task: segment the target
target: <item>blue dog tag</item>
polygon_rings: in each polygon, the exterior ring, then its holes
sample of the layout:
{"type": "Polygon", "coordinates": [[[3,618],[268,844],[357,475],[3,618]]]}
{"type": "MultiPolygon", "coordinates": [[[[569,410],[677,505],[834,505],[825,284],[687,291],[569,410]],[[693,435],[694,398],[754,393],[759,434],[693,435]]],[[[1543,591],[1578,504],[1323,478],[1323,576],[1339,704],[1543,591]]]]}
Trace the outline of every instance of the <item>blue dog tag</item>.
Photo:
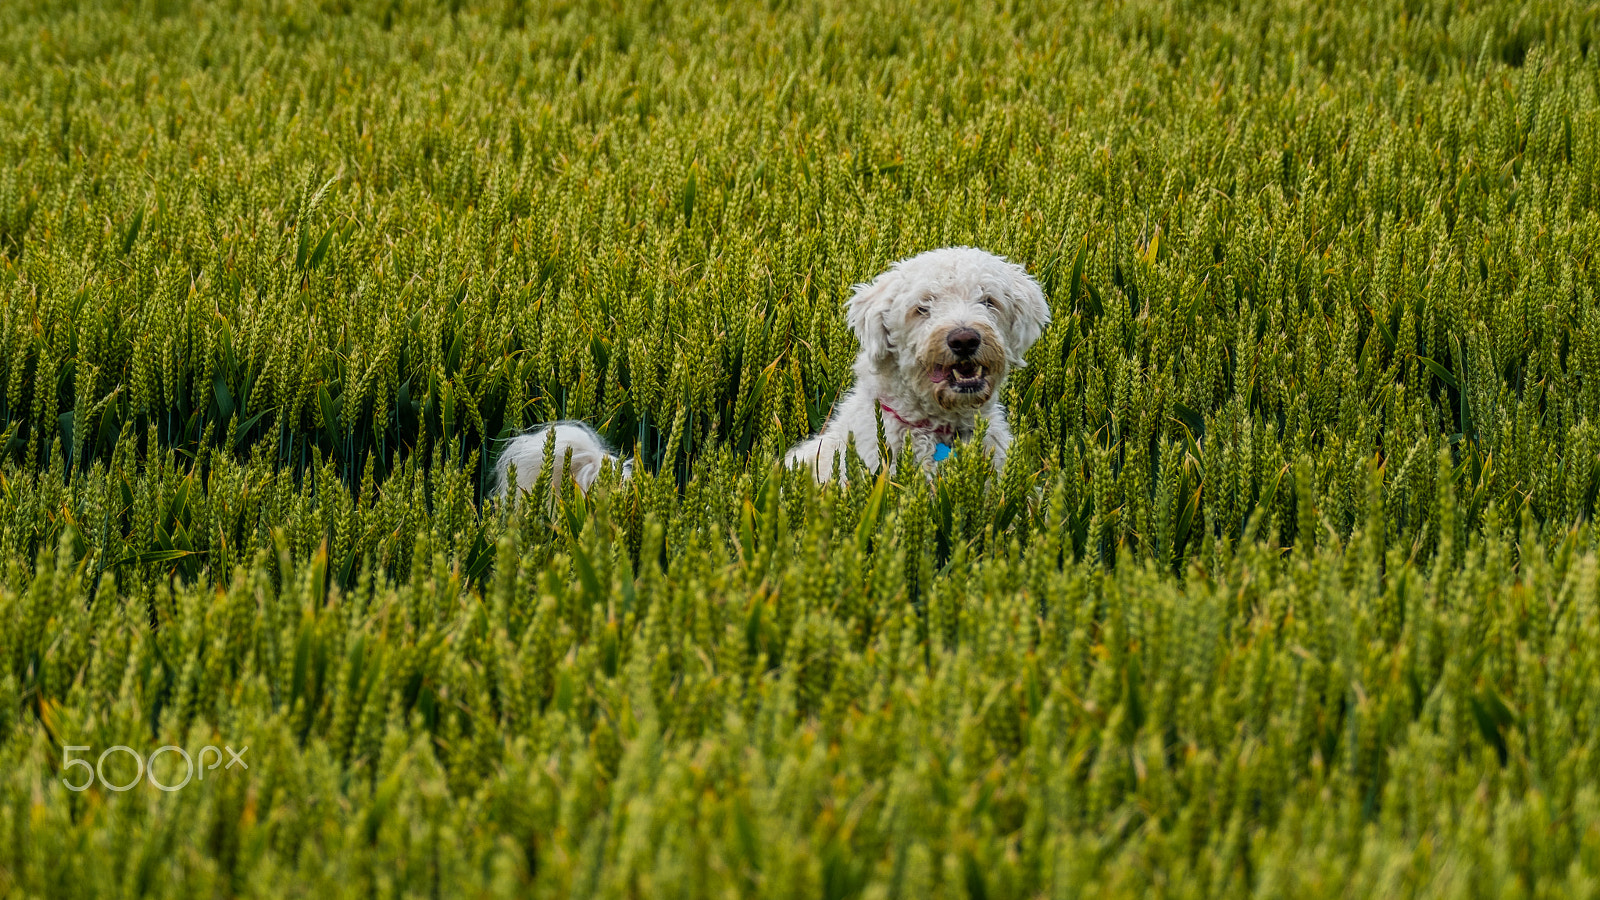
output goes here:
{"type": "Polygon", "coordinates": [[[936,444],[933,456],[934,462],[941,462],[950,456],[952,449],[949,445],[941,442],[936,444]]]}

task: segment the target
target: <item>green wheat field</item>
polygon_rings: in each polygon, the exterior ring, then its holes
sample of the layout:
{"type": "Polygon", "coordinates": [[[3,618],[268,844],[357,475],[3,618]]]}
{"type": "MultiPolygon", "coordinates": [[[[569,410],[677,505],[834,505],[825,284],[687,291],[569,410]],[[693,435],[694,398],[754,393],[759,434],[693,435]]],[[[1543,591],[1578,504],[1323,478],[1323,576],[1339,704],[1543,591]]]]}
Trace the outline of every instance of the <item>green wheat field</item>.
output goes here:
{"type": "Polygon", "coordinates": [[[0,4],[0,887],[11,897],[1067,898],[1596,897],[1600,879],[1600,6],[1590,0],[1110,3],[640,0],[53,0],[0,4]],[[916,251],[973,244],[1022,262],[1044,286],[1055,320],[1003,391],[1019,440],[998,476],[971,446],[926,478],[908,465],[822,488],[776,463],[848,387],[856,346],[841,309],[851,287],[916,251]],[[556,417],[585,419],[636,462],[636,476],[517,505],[486,497],[499,441],[556,417]]]}

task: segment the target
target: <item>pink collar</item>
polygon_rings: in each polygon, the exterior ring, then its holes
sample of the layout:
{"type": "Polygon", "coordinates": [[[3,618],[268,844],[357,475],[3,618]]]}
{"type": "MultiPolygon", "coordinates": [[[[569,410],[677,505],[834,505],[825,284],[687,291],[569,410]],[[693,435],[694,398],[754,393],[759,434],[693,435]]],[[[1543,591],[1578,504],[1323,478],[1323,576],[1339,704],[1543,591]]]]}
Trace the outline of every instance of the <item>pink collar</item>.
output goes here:
{"type": "Polygon", "coordinates": [[[937,437],[954,437],[955,429],[947,424],[935,424],[932,420],[926,419],[915,422],[910,421],[905,418],[880,398],[876,401],[882,411],[901,423],[905,427],[914,431],[930,432],[937,437]]]}

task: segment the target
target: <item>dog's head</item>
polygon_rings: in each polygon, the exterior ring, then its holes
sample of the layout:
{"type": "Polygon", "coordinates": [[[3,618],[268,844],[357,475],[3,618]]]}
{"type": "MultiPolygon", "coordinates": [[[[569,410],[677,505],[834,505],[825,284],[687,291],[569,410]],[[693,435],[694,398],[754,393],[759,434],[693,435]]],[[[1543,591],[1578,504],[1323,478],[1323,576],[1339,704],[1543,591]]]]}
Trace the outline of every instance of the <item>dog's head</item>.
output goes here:
{"type": "Polygon", "coordinates": [[[896,263],[869,284],[857,285],[848,305],[847,322],[860,340],[863,355],[877,372],[898,371],[907,383],[946,410],[978,406],[988,401],[1011,369],[1024,366],[1023,354],[1038,338],[1049,321],[1049,311],[1040,288],[1021,266],[973,247],[952,247],[929,251],[896,263]]]}

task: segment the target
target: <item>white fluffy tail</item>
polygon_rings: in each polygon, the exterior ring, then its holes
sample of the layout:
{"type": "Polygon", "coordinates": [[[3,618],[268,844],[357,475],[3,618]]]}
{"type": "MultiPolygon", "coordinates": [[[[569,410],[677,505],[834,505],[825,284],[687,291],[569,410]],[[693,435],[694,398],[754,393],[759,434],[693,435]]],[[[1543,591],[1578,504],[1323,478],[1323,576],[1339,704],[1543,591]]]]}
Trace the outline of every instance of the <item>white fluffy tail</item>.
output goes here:
{"type": "Polygon", "coordinates": [[[545,463],[545,453],[553,432],[553,483],[559,485],[563,477],[570,476],[585,493],[599,476],[603,463],[607,461],[620,470],[623,480],[631,476],[632,461],[619,458],[596,432],[584,422],[562,421],[549,424],[510,439],[498,458],[493,493],[498,496],[506,493],[513,487],[508,481],[509,470],[514,463],[516,470],[516,487],[519,492],[532,491],[545,463]],[[563,463],[570,449],[570,472],[563,474],[563,463]]]}

